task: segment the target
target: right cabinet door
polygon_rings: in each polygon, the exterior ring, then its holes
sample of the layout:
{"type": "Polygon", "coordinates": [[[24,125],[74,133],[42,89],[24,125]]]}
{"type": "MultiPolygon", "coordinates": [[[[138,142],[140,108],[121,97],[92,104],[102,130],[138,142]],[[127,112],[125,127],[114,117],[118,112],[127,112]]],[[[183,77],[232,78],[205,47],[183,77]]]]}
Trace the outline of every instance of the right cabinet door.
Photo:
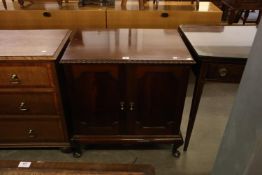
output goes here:
{"type": "Polygon", "coordinates": [[[180,131],[180,126],[184,104],[187,86],[189,66],[181,65],[134,65],[132,66],[128,66],[127,71],[128,71],[127,76],[127,92],[129,101],[128,124],[130,134],[139,135],[177,135],[180,131]]]}

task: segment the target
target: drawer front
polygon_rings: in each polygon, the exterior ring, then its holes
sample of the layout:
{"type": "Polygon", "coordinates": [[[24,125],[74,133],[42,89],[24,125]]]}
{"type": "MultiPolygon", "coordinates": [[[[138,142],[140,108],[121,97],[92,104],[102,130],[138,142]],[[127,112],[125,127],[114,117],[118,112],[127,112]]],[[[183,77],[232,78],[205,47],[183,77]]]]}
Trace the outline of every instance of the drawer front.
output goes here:
{"type": "MultiPolygon", "coordinates": [[[[106,13],[105,8],[92,8],[94,9],[81,10],[77,9],[69,10],[60,10],[62,9],[56,10],[23,10],[5,11],[5,13],[1,13],[0,18],[1,21],[0,26],[1,29],[59,29],[63,29],[68,28],[72,29],[81,28],[106,28],[106,13]]],[[[42,8],[45,9],[45,7],[42,8]]]]}
{"type": "Polygon", "coordinates": [[[54,142],[65,141],[65,137],[63,131],[62,125],[60,120],[58,119],[49,119],[43,120],[45,119],[35,120],[27,120],[13,119],[9,119],[7,120],[4,119],[0,120],[0,143],[13,142],[36,142],[34,141],[40,142],[38,141],[47,142],[54,142]]]}
{"type": "Polygon", "coordinates": [[[5,64],[0,64],[0,87],[49,87],[53,86],[52,74],[51,69],[51,65],[47,64],[36,65],[16,64],[10,66],[10,63],[9,65],[5,64]]]}
{"type": "Polygon", "coordinates": [[[240,82],[244,69],[245,65],[243,64],[209,64],[207,72],[207,74],[206,78],[209,80],[219,81],[224,82],[240,82]]]}
{"type": "Polygon", "coordinates": [[[107,28],[128,28],[132,27],[137,28],[176,28],[182,24],[208,24],[213,25],[220,24],[221,17],[222,13],[221,12],[215,13],[210,13],[198,12],[198,13],[187,11],[150,11],[141,11],[131,10],[127,11],[115,10],[107,10],[107,28]]]}
{"type": "Polygon", "coordinates": [[[3,92],[5,93],[0,92],[0,114],[22,114],[27,115],[34,114],[49,115],[53,115],[58,113],[57,100],[55,93],[49,92],[45,93],[25,92],[27,93],[21,92],[11,93],[3,92]]]}

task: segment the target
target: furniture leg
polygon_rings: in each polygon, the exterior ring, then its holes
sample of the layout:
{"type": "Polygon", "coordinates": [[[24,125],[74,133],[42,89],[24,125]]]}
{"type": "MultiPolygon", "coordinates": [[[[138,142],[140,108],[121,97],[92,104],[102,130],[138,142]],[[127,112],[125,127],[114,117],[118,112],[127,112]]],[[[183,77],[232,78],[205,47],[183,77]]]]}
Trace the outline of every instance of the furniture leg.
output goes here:
{"type": "Polygon", "coordinates": [[[196,0],[196,10],[199,10],[199,0],[196,0]]]}
{"type": "Polygon", "coordinates": [[[128,0],[121,0],[121,5],[122,7],[126,7],[127,1],[128,0]]]}
{"type": "Polygon", "coordinates": [[[58,4],[61,9],[62,6],[62,0],[57,0],[58,4]]]}
{"type": "Polygon", "coordinates": [[[249,15],[249,10],[245,10],[244,15],[243,21],[243,25],[245,25],[246,22],[249,15]]]}
{"type": "Polygon", "coordinates": [[[4,8],[7,10],[7,7],[6,0],[2,0],[4,8]]]}
{"type": "Polygon", "coordinates": [[[81,146],[77,141],[73,140],[72,139],[71,144],[73,151],[73,157],[77,158],[81,157],[82,153],[81,148],[81,146]]]}
{"type": "Polygon", "coordinates": [[[234,23],[235,17],[235,13],[236,13],[235,9],[229,9],[229,13],[228,24],[230,24],[230,25],[234,23]]]}
{"type": "Polygon", "coordinates": [[[202,93],[205,81],[205,78],[207,70],[207,65],[205,64],[201,64],[200,67],[199,72],[197,72],[195,85],[193,95],[192,104],[191,102],[191,107],[188,124],[186,134],[185,142],[184,147],[184,151],[188,151],[187,150],[192,132],[194,125],[195,120],[197,113],[198,108],[202,93]]]}
{"type": "Polygon", "coordinates": [[[183,140],[179,140],[177,141],[173,144],[172,151],[172,155],[177,158],[181,157],[180,156],[180,151],[179,153],[178,149],[182,144],[183,146],[183,140]]]}
{"type": "Polygon", "coordinates": [[[19,3],[21,8],[25,7],[24,6],[24,0],[18,0],[19,3]]]}
{"type": "Polygon", "coordinates": [[[139,0],[139,9],[142,10],[144,9],[144,0],[139,0]]]}
{"type": "Polygon", "coordinates": [[[257,17],[256,24],[259,24],[261,17],[262,13],[261,12],[262,10],[259,10],[258,19],[257,17]]]}

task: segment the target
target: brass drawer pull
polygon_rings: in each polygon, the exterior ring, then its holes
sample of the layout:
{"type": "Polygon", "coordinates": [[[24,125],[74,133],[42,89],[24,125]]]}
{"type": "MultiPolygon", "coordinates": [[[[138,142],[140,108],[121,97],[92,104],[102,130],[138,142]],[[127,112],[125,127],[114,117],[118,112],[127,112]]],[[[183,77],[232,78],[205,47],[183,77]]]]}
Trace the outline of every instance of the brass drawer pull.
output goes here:
{"type": "Polygon", "coordinates": [[[28,130],[27,128],[27,133],[29,138],[36,138],[36,136],[37,136],[35,131],[33,129],[29,128],[28,130]]]}
{"type": "Polygon", "coordinates": [[[161,12],[161,17],[165,18],[170,16],[169,15],[169,14],[165,12],[163,12],[162,14],[161,12]]]}
{"type": "Polygon", "coordinates": [[[134,111],[134,107],[135,103],[134,102],[130,102],[129,105],[130,106],[129,109],[130,111],[134,111]]]}
{"type": "Polygon", "coordinates": [[[10,78],[10,83],[13,84],[19,84],[20,82],[20,80],[16,74],[12,74],[10,78]]]}
{"type": "Polygon", "coordinates": [[[228,70],[225,68],[221,68],[217,71],[219,72],[219,76],[222,77],[226,77],[228,73],[228,70]]]}
{"type": "Polygon", "coordinates": [[[23,102],[21,102],[19,106],[19,110],[22,111],[28,111],[28,108],[25,107],[25,103],[23,102]]]}
{"type": "Polygon", "coordinates": [[[43,16],[46,17],[51,17],[52,16],[50,12],[43,12],[43,16]]]}

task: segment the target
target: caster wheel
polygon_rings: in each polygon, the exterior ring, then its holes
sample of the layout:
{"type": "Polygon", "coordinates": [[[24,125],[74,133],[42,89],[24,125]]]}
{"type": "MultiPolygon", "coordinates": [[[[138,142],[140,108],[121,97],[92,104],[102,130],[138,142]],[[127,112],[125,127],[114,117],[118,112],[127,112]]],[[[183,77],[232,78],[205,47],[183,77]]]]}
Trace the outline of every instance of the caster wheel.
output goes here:
{"type": "Polygon", "coordinates": [[[81,157],[81,153],[79,152],[74,152],[73,155],[74,158],[80,158],[81,157]]]}
{"type": "Polygon", "coordinates": [[[179,151],[175,151],[174,150],[173,155],[175,158],[179,158],[180,156],[180,152],[179,151]]]}

